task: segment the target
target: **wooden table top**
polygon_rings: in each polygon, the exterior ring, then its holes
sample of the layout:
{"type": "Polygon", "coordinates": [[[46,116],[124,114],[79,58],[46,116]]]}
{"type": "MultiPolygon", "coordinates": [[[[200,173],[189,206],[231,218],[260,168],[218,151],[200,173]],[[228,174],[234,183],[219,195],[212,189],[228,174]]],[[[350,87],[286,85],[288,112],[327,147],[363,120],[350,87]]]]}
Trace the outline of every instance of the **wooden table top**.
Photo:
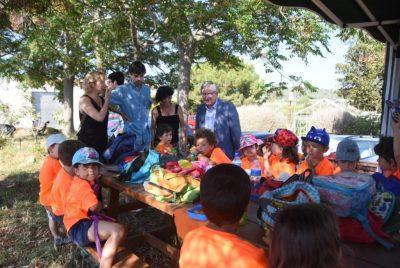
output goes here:
{"type": "Polygon", "coordinates": [[[101,179],[102,184],[115,189],[126,195],[131,197],[139,201],[155,208],[163,212],[173,216],[175,210],[186,205],[183,204],[177,204],[171,203],[161,202],[155,199],[153,195],[145,191],[142,184],[134,184],[126,182],[122,182],[118,180],[115,176],[102,176],[101,179]]]}
{"type": "MultiPolygon", "coordinates": [[[[145,191],[141,184],[135,184],[119,181],[116,177],[110,176],[103,176],[101,180],[103,185],[110,187],[117,190],[122,193],[172,216],[174,219],[177,231],[179,237],[183,239],[188,232],[196,228],[206,224],[206,222],[192,219],[188,216],[186,210],[193,207],[193,204],[178,204],[162,202],[155,199],[153,195],[145,191]]],[[[250,201],[246,216],[247,220],[247,224],[240,226],[238,234],[247,240],[259,245],[262,245],[262,237],[264,233],[262,229],[257,223],[256,214],[258,205],[250,201]]]]}

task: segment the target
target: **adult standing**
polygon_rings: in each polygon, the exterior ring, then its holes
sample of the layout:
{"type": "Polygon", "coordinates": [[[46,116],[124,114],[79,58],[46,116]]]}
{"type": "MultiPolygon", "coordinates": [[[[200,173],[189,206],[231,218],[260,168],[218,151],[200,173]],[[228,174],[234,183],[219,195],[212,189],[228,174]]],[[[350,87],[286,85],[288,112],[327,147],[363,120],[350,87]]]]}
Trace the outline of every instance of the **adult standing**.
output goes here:
{"type": "Polygon", "coordinates": [[[151,131],[154,138],[154,146],[160,141],[156,135],[157,129],[160,125],[166,124],[172,127],[172,139],[171,143],[175,146],[179,144],[179,131],[180,129],[181,141],[181,148],[184,152],[186,148],[186,132],[185,134],[186,124],[183,115],[182,108],[177,104],[172,103],[171,99],[174,92],[172,88],[168,86],[162,86],[157,89],[155,98],[156,102],[160,104],[153,108],[152,113],[152,120],[151,131]]]}
{"type": "Polygon", "coordinates": [[[205,128],[212,130],[215,134],[217,139],[217,146],[221,148],[230,159],[234,159],[234,153],[239,149],[240,145],[241,127],[236,107],[231,102],[222,100],[218,98],[218,86],[211,81],[206,81],[201,87],[201,92],[203,103],[198,107],[196,115],[196,129],[205,128]]]}
{"type": "Polygon", "coordinates": [[[144,76],[146,72],[145,66],[139,61],[134,61],[129,67],[128,72],[132,80],[130,83],[119,86],[111,92],[110,104],[119,106],[121,110],[127,117],[129,121],[125,121],[124,132],[135,134],[135,148],[138,150],[146,150],[150,143],[149,110],[152,102],[150,92],[150,88],[144,82],[144,76]]]}
{"type": "Polygon", "coordinates": [[[86,145],[95,149],[101,155],[107,147],[108,138],[107,134],[108,114],[108,107],[110,99],[111,90],[107,89],[105,92],[105,96],[103,99],[100,95],[104,92],[105,86],[105,77],[102,72],[94,71],[87,74],[84,79],[83,86],[85,93],[80,99],[79,104],[79,113],[81,124],[79,132],[77,133],[78,139],[86,145]]]}

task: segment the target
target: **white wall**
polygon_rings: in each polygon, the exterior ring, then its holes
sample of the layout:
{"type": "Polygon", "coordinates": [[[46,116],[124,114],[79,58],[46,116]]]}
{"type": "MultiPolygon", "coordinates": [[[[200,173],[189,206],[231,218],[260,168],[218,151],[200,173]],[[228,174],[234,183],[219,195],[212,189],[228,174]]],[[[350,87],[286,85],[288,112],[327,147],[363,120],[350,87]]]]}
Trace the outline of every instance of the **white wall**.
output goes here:
{"type": "MultiPolygon", "coordinates": [[[[29,107],[32,105],[29,101],[29,98],[31,90],[30,89],[24,90],[20,87],[20,84],[14,81],[10,81],[0,80],[0,103],[5,104],[9,106],[12,113],[19,114],[23,111],[24,107],[29,107]]],[[[17,126],[22,127],[28,127],[26,128],[32,127],[32,119],[29,117],[24,117],[19,120],[17,126]]],[[[7,123],[2,115],[0,123],[7,123]]]]}

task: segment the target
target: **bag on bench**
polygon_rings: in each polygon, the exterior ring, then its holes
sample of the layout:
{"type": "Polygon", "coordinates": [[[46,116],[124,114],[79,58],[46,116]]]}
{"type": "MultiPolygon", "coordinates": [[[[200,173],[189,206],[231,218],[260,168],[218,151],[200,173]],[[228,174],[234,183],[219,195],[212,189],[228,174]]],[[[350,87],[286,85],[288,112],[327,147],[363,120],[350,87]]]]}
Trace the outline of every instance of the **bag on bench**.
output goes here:
{"type": "Polygon", "coordinates": [[[357,219],[372,238],[386,247],[390,249],[393,245],[381,238],[373,232],[367,218],[368,206],[372,198],[376,191],[375,188],[375,181],[370,175],[351,172],[343,172],[336,175],[316,177],[313,180],[314,186],[318,189],[322,202],[328,205],[337,216],[342,217],[351,217],[357,219]]]}
{"type": "Polygon", "coordinates": [[[149,181],[144,182],[143,185],[145,190],[150,193],[153,194],[158,201],[177,203],[189,203],[195,201],[199,197],[200,191],[200,181],[199,181],[188,175],[182,175],[175,173],[168,173],[162,168],[158,166],[153,167],[151,172],[149,181]]]}
{"type": "Polygon", "coordinates": [[[306,203],[320,203],[320,197],[318,192],[310,183],[301,181],[294,181],[292,182],[272,191],[267,191],[260,197],[259,202],[262,209],[261,216],[262,221],[266,224],[265,228],[272,228],[275,221],[275,217],[276,213],[285,208],[291,206],[306,203]]]}

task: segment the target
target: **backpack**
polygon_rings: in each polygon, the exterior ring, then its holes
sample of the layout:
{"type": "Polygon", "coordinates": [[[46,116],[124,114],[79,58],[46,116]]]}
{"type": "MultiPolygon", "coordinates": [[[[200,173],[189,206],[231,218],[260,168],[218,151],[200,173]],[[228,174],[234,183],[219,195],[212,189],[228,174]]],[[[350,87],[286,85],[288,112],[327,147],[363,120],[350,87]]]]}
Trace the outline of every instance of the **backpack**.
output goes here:
{"type": "Polygon", "coordinates": [[[318,191],[309,183],[302,181],[294,181],[274,190],[265,192],[260,198],[259,201],[261,208],[261,219],[266,225],[265,227],[268,229],[273,227],[275,221],[275,217],[276,213],[285,208],[291,206],[306,203],[320,203],[320,197],[318,191]]]}
{"type": "Polygon", "coordinates": [[[109,163],[119,164],[127,156],[132,155],[140,151],[137,149],[142,149],[140,148],[135,148],[135,143],[136,135],[131,133],[123,133],[115,137],[110,139],[109,144],[106,150],[104,151],[103,156],[105,160],[109,163]]]}
{"type": "Polygon", "coordinates": [[[386,223],[390,217],[392,213],[395,206],[396,199],[395,195],[391,192],[384,191],[380,191],[378,190],[377,192],[372,198],[371,202],[370,202],[368,207],[369,211],[376,215],[383,220],[383,223],[386,223]]]}
{"type": "Polygon", "coordinates": [[[149,150],[146,159],[143,164],[138,171],[131,174],[130,183],[139,184],[143,183],[143,182],[149,178],[151,172],[151,168],[159,163],[159,156],[160,156],[157,152],[153,150],[149,150]]]}
{"type": "Polygon", "coordinates": [[[118,172],[120,175],[121,180],[125,181],[131,179],[132,173],[134,173],[138,172],[143,165],[147,157],[149,152],[144,152],[138,155],[130,156],[125,157],[123,161],[122,162],[118,164],[118,172]]]}
{"type": "Polygon", "coordinates": [[[176,203],[189,203],[194,201],[199,198],[200,190],[200,181],[195,179],[191,176],[169,172],[158,166],[152,167],[151,174],[149,180],[143,183],[144,189],[148,192],[154,195],[157,201],[176,203]]]}
{"type": "Polygon", "coordinates": [[[390,243],[381,238],[373,232],[369,223],[367,215],[368,211],[368,206],[375,192],[375,183],[373,179],[370,175],[351,172],[342,172],[335,175],[315,177],[313,180],[313,184],[317,189],[321,197],[321,201],[329,206],[335,214],[341,217],[353,217],[359,221],[370,236],[387,248],[393,247],[393,244],[390,243]]]}

